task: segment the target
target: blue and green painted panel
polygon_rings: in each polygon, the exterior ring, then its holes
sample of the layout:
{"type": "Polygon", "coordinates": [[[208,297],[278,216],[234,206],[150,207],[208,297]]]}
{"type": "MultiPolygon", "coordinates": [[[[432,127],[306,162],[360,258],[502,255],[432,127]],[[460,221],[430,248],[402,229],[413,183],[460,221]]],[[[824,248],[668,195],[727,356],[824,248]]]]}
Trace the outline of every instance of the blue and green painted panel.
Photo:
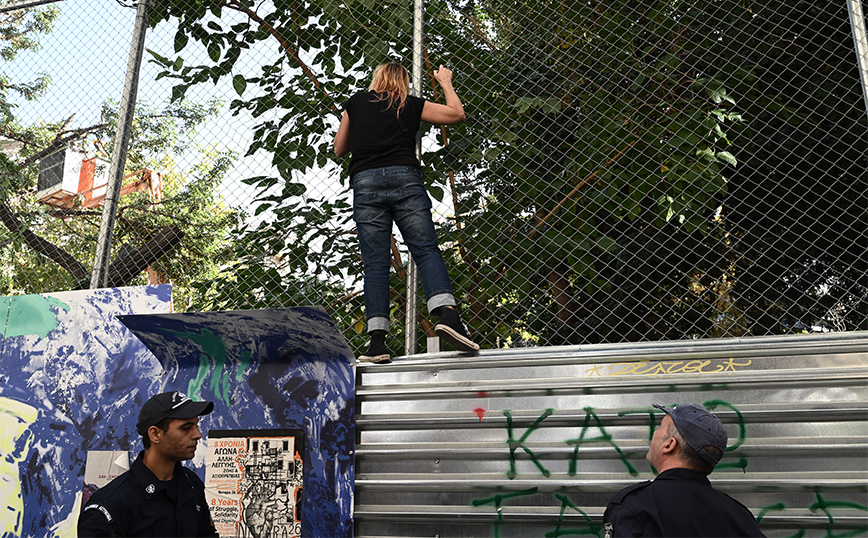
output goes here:
{"type": "MultiPolygon", "coordinates": [[[[354,445],[354,377],[352,353],[330,319],[318,308],[196,314],[171,314],[171,286],[151,286],[0,298],[0,428],[3,432],[0,448],[0,537],[74,537],[88,450],[129,450],[132,457],[141,449],[141,439],[134,429],[139,408],[148,397],[163,390],[182,390],[194,398],[215,401],[215,411],[201,421],[204,434],[213,429],[301,428],[305,433],[303,536],[350,536],[352,532],[353,451],[354,445]],[[126,327],[132,327],[147,346],[126,327]]],[[[204,479],[204,449],[189,463],[204,479]]]]}

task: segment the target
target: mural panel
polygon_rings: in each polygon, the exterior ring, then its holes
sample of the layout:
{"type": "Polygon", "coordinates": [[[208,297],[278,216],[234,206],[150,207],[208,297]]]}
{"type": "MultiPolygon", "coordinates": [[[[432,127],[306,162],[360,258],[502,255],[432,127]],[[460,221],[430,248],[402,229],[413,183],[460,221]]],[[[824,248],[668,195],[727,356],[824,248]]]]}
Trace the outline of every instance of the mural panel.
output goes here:
{"type": "Polygon", "coordinates": [[[151,353],[114,316],[121,314],[152,312],[169,312],[171,308],[171,286],[164,285],[131,288],[92,290],[0,298],[0,318],[3,330],[0,342],[0,428],[12,436],[3,435],[0,443],[4,457],[0,463],[0,481],[4,506],[0,506],[0,534],[11,537],[74,536],[83,483],[83,475],[88,450],[141,449],[141,441],[134,429],[139,407],[159,385],[161,367],[151,353]]]}
{"type": "MultiPolygon", "coordinates": [[[[171,286],[149,286],[0,298],[0,429],[9,433],[0,439],[0,499],[0,535],[11,537],[75,536],[88,451],[127,450],[132,458],[141,450],[141,439],[134,428],[139,408],[150,395],[165,390],[182,390],[194,398],[215,401],[215,411],[201,422],[207,443],[207,430],[295,429],[304,433],[304,499],[301,504],[302,536],[348,536],[352,534],[354,376],[352,354],[326,314],[319,308],[197,314],[171,314],[171,286]],[[158,358],[119,321],[118,315],[158,354],[158,358]]],[[[190,464],[204,480],[205,442],[190,464]]]]}
{"type": "MultiPolygon", "coordinates": [[[[354,358],[344,339],[325,312],[319,308],[305,307],[289,309],[125,316],[119,317],[153,352],[165,368],[161,390],[183,390],[192,398],[215,401],[215,411],[202,418],[200,423],[206,436],[208,430],[297,429],[304,433],[304,499],[301,512],[302,536],[340,537],[352,535],[352,505],[354,470],[354,358]]],[[[198,468],[205,464],[204,452],[200,450],[192,464],[198,468]]]]}

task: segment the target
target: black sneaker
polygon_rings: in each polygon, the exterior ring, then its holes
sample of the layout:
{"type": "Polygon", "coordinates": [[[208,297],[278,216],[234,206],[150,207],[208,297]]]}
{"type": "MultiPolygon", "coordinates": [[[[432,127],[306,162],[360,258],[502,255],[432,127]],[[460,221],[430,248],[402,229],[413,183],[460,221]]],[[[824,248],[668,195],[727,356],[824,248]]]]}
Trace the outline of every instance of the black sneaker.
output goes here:
{"type": "Polygon", "coordinates": [[[478,344],[474,343],[469,336],[466,328],[462,322],[457,311],[453,308],[441,307],[440,312],[442,316],[434,328],[434,332],[453,346],[456,350],[464,352],[476,352],[480,349],[478,344]]]}
{"type": "Polygon", "coordinates": [[[384,335],[372,335],[370,343],[367,351],[358,357],[358,360],[364,362],[380,363],[391,362],[390,352],[385,343],[385,339],[384,335]]]}

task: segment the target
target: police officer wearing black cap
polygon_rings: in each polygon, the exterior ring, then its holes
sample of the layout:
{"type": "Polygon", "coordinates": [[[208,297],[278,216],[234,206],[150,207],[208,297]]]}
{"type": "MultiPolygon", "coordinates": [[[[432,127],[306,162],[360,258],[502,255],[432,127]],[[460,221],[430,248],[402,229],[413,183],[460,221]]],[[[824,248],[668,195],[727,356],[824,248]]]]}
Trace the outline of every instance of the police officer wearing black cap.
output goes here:
{"type": "Polygon", "coordinates": [[[682,404],[672,408],[653,405],[666,413],[653,436],[646,460],[660,472],[656,478],[624,489],[613,497],[604,514],[604,538],[640,537],[764,537],[748,508],[729,496],[713,489],[707,476],[721,459],[727,446],[727,436],[721,421],[702,406],[694,404],[682,404]]]}
{"type": "Polygon", "coordinates": [[[79,518],[78,537],[218,537],[204,494],[204,484],[193,471],[182,466],[180,462],[193,459],[198,441],[202,437],[198,426],[199,416],[210,414],[214,406],[213,402],[195,402],[181,392],[173,391],[155,395],[144,404],[139,415],[137,430],[143,437],[144,450],[140,453],[130,469],[93,494],[79,518]]]}

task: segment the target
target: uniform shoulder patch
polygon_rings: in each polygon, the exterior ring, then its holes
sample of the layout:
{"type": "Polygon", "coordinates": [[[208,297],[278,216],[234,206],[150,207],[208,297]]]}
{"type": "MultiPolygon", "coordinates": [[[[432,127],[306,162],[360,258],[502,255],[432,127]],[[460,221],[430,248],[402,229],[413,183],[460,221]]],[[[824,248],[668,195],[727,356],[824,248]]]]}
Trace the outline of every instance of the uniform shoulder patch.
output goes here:
{"type": "Polygon", "coordinates": [[[92,503],[85,507],[84,511],[97,510],[103,514],[108,522],[112,522],[113,520],[112,516],[108,509],[104,506],[96,503],[92,503]]]}

